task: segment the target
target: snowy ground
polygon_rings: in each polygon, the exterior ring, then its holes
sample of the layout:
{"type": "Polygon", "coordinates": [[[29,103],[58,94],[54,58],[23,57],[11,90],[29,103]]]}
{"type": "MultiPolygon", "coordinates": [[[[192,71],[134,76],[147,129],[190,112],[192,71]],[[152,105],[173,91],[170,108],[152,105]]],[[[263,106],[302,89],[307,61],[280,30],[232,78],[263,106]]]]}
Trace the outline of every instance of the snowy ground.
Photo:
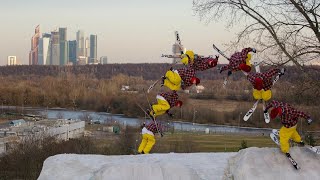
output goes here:
{"type": "Polygon", "coordinates": [[[297,179],[319,179],[320,175],[320,156],[304,148],[295,147],[291,149],[292,157],[296,160],[301,168],[299,171],[295,170],[286,157],[282,154],[278,148],[250,148],[234,153],[178,153],[160,154],[138,155],[112,156],[64,154],[50,157],[44,162],[42,171],[38,179],[43,180],[52,179],[67,180],[98,180],[102,179],[113,180],[195,180],[232,179],[239,180],[274,179],[288,179],[292,180],[297,179]]]}

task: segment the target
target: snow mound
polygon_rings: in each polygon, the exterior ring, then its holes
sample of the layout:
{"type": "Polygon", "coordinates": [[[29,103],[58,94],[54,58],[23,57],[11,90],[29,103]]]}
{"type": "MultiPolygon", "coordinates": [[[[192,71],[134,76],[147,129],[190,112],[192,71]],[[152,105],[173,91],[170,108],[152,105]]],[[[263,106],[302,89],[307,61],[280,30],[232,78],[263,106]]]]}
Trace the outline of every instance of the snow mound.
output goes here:
{"type": "Polygon", "coordinates": [[[229,168],[226,173],[228,178],[238,180],[253,180],[257,179],[262,180],[278,179],[289,180],[300,180],[319,179],[320,175],[320,156],[305,147],[296,147],[290,148],[290,153],[292,157],[296,160],[301,169],[297,171],[292,165],[286,156],[281,152],[279,148],[258,148],[254,147],[242,150],[235,156],[234,156],[229,159],[229,168]]]}
{"type": "Polygon", "coordinates": [[[228,159],[237,153],[173,153],[167,154],[130,155],[116,156],[90,155],[63,154],[50,157],[45,160],[41,173],[38,179],[41,180],[65,180],[100,180],[104,179],[113,180],[147,180],[151,179],[156,180],[186,180],[223,179],[228,163],[228,159]]]}

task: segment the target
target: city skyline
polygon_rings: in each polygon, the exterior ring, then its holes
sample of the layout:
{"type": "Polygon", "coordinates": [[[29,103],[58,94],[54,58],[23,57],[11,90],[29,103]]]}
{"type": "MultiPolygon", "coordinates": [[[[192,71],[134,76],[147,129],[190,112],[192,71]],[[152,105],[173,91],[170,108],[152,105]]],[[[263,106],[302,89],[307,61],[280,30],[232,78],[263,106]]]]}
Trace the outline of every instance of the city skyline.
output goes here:
{"type": "Polygon", "coordinates": [[[65,1],[57,0],[55,3],[45,2],[38,0],[24,1],[18,0],[13,2],[9,1],[2,2],[2,6],[0,8],[2,16],[0,23],[5,27],[0,30],[1,41],[0,46],[1,57],[0,65],[5,65],[7,61],[7,56],[17,56],[17,59],[23,64],[28,64],[28,55],[30,51],[30,44],[31,38],[34,34],[34,29],[39,23],[40,27],[40,33],[50,32],[59,29],[59,27],[67,27],[68,31],[68,40],[72,40],[76,39],[76,32],[81,29],[89,35],[90,33],[98,35],[97,59],[103,56],[108,56],[108,63],[153,63],[166,62],[170,63],[173,59],[161,58],[161,54],[172,54],[172,46],[175,41],[174,32],[178,30],[183,45],[188,49],[193,49],[197,54],[208,55],[218,54],[212,48],[212,43],[216,43],[222,46],[223,50],[223,44],[231,41],[236,34],[226,31],[223,23],[216,23],[212,22],[208,24],[199,20],[192,10],[192,1],[185,1],[179,0],[172,2],[168,0],[151,2],[146,0],[141,0],[137,2],[125,1],[120,2],[114,1],[105,2],[100,0],[84,1],[65,1]],[[59,4],[63,4],[60,8],[59,4]]]}

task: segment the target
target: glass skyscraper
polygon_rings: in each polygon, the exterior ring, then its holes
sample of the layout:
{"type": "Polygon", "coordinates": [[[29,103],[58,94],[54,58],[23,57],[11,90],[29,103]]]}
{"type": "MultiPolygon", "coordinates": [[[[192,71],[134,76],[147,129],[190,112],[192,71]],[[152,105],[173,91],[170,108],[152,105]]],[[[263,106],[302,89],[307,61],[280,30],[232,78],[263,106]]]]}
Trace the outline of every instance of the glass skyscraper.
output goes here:
{"type": "Polygon", "coordinates": [[[69,55],[68,54],[68,49],[67,32],[67,28],[59,28],[59,37],[60,53],[60,65],[62,66],[67,64],[68,63],[68,59],[69,55]]]}
{"type": "Polygon", "coordinates": [[[51,54],[50,52],[51,57],[50,60],[51,60],[50,64],[53,65],[60,65],[60,47],[59,32],[55,31],[51,32],[51,42],[50,40],[51,48],[51,54]]]}
{"type": "Polygon", "coordinates": [[[97,61],[97,35],[90,35],[90,62],[92,63],[96,63],[97,61]]]}
{"type": "Polygon", "coordinates": [[[73,41],[68,41],[68,45],[69,49],[68,47],[69,53],[69,62],[72,62],[74,66],[77,62],[77,41],[75,40],[71,40],[73,41]]]}

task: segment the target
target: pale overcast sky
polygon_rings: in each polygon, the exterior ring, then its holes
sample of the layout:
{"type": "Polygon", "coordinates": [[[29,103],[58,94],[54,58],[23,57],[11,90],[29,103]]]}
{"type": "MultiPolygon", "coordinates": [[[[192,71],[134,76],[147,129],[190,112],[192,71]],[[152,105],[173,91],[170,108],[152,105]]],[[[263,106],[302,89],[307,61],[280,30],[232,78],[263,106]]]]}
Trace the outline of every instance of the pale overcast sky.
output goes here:
{"type": "Polygon", "coordinates": [[[1,26],[0,31],[0,65],[6,65],[8,55],[15,55],[22,64],[28,64],[28,54],[30,50],[31,42],[31,38],[34,33],[34,28],[40,23],[40,33],[49,32],[60,27],[67,27],[68,40],[75,39],[76,31],[80,29],[84,31],[86,36],[90,34],[97,34],[98,40],[98,57],[107,55],[110,63],[143,63],[172,62],[165,58],[160,58],[161,54],[171,54],[172,44],[175,42],[174,31],[178,30],[183,45],[188,49],[193,49],[196,53],[204,55],[217,54],[212,48],[212,43],[221,44],[229,42],[236,34],[227,31],[221,22],[207,24],[199,20],[192,10],[192,0],[53,0],[1,0],[0,5],[0,22],[1,26]]]}

